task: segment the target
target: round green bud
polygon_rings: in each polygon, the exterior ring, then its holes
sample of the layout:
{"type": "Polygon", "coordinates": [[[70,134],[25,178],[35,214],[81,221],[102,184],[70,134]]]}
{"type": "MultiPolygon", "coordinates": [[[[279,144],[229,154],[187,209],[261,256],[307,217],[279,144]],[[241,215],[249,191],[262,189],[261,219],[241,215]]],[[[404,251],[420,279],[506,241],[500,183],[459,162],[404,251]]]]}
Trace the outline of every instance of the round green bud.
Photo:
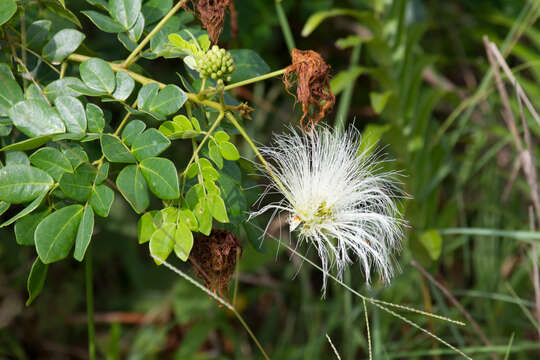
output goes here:
{"type": "Polygon", "coordinates": [[[224,76],[231,73],[235,70],[234,64],[234,60],[229,52],[224,49],[220,49],[217,45],[213,45],[206,53],[202,54],[199,60],[197,69],[199,72],[202,78],[210,78],[218,80],[225,80],[230,81],[229,78],[224,76]]]}

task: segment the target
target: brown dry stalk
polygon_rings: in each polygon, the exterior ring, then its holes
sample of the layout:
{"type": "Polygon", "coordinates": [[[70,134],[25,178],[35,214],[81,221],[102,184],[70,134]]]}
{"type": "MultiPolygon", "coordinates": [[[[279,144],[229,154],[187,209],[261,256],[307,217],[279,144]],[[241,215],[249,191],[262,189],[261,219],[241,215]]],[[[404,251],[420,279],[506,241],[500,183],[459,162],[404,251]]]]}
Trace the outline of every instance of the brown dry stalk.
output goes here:
{"type": "Polygon", "coordinates": [[[518,151],[520,154],[523,149],[521,140],[519,136],[519,132],[517,128],[515,119],[511,108],[509,99],[508,94],[504,86],[500,72],[495,59],[490,50],[490,44],[487,36],[483,36],[483,41],[486,48],[486,52],[490,63],[494,71],[494,75],[495,81],[503,106],[502,116],[512,136],[518,151]]]}
{"type": "MultiPolygon", "coordinates": [[[[483,35],[483,41],[485,46],[488,59],[493,70],[495,81],[503,107],[501,114],[505,123],[511,134],[519,154],[523,153],[523,147],[522,143],[513,113],[511,109],[508,94],[505,87],[496,61],[490,49],[490,45],[488,37],[483,35]]],[[[521,159],[518,155],[509,180],[503,193],[502,200],[504,203],[509,195],[516,178],[521,167],[521,159]]]]}
{"type": "Polygon", "coordinates": [[[516,157],[513,164],[509,179],[506,184],[503,193],[501,197],[501,201],[504,205],[507,202],[511,192],[513,185],[515,182],[520,171],[521,167],[521,161],[520,157],[516,157]]]}
{"type": "Polygon", "coordinates": [[[242,249],[235,235],[229,231],[223,230],[213,230],[209,236],[199,235],[195,241],[190,256],[190,260],[194,266],[194,271],[197,276],[204,281],[207,288],[223,298],[227,298],[227,288],[230,280],[235,270],[237,258],[237,254],[239,254],[238,259],[241,255],[242,249]]]}
{"type": "Polygon", "coordinates": [[[317,52],[310,50],[304,50],[293,49],[291,54],[292,60],[292,64],[286,68],[283,78],[283,82],[287,91],[296,98],[296,103],[302,103],[302,108],[303,114],[300,120],[300,127],[305,131],[311,132],[313,128],[333,107],[335,103],[335,96],[331,91],[329,81],[329,77],[330,67],[317,52]],[[289,90],[296,83],[296,95],[292,94],[289,90]],[[312,104],[314,106],[312,114],[310,114],[310,108],[312,104]]]}
{"type": "MultiPolygon", "coordinates": [[[[216,44],[222,31],[227,9],[234,9],[233,0],[198,0],[195,5],[195,0],[191,0],[194,8],[204,27],[207,31],[210,39],[213,44],[216,44]]],[[[231,30],[237,28],[234,22],[236,19],[231,19],[231,30]]]]}
{"type": "MultiPolygon", "coordinates": [[[[531,228],[534,229],[534,215],[536,215],[536,221],[540,228],[540,201],[538,179],[536,167],[536,160],[532,141],[527,122],[525,117],[524,106],[528,109],[529,113],[538,124],[540,124],[540,117],[519,83],[512,73],[504,58],[495,44],[491,42],[484,35],[484,41],[489,61],[494,73],[499,93],[505,110],[503,117],[514,139],[523,171],[529,187],[531,200],[535,211],[530,210],[531,228]],[[514,88],[519,108],[519,113],[523,129],[523,137],[526,148],[524,148],[516,126],[516,121],[511,111],[506,90],[503,84],[499,66],[503,71],[514,88]]],[[[535,311],[536,319],[540,324],[540,280],[537,257],[537,249],[535,244],[531,245],[531,254],[533,258],[533,273],[532,280],[535,293],[535,311]]]]}

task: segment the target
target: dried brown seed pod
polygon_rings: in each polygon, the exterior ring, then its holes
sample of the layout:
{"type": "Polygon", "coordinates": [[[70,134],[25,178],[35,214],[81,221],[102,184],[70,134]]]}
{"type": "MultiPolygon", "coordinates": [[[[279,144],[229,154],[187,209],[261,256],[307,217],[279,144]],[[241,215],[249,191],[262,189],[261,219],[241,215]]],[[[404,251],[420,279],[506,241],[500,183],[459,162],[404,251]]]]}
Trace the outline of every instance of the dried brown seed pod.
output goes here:
{"type": "MultiPolygon", "coordinates": [[[[210,40],[214,44],[216,44],[222,31],[227,9],[231,7],[233,0],[198,0],[195,6],[195,0],[191,0],[196,11],[204,27],[208,32],[210,40]]],[[[238,27],[233,23],[231,27],[233,30],[238,27]]]]}
{"type": "Polygon", "coordinates": [[[239,259],[242,253],[242,249],[236,236],[231,232],[224,230],[214,230],[207,236],[200,234],[196,239],[189,258],[194,267],[195,274],[204,281],[207,288],[222,297],[227,297],[227,288],[231,277],[235,270],[237,258],[239,259]]]}
{"type": "Polygon", "coordinates": [[[288,92],[295,97],[297,103],[302,103],[302,108],[303,114],[300,120],[300,127],[305,131],[311,132],[313,128],[333,107],[335,103],[335,96],[331,91],[329,81],[329,77],[330,67],[317,52],[310,50],[304,50],[293,49],[291,53],[292,60],[292,64],[286,68],[283,78],[283,82],[288,92]],[[295,83],[297,87],[295,96],[289,90],[295,83]],[[310,105],[314,105],[313,113],[310,115],[310,105]]]}

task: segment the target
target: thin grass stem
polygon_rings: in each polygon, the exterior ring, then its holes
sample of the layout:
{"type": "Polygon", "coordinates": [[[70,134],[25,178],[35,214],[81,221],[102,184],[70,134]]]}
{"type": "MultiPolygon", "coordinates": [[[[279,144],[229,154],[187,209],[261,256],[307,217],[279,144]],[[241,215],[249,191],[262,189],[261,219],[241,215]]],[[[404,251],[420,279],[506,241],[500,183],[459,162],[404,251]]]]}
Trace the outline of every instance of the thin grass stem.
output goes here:
{"type": "Polygon", "coordinates": [[[88,351],[90,360],[95,360],[96,357],[95,344],[94,312],[93,285],[93,278],[92,255],[92,248],[93,247],[89,246],[86,252],[85,261],[85,271],[86,291],[87,313],[88,335],[88,351]]]}
{"type": "Polygon", "coordinates": [[[275,0],[275,4],[278,20],[282,30],[289,52],[292,52],[293,49],[296,48],[295,41],[284,10],[281,4],[282,0],[275,0]]]}
{"type": "MultiPolygon", "coordinates": [[[[421,326],[399,314],[384,305],[395,307],[398,309],[416,312],[423,315],[442,320],[455,324],[464,326],[465,324],[462,322],[441,316],[405,306],[386,302],[371,298],[365,296],[356,291],[333,275],[325,271],[319,266],[287,244],[272,236],[267,236],[276,241],[277,241],[291,252],[339,284],[346,289],[362,299],[371,303],[380,309],[386,312],[421,331],[428,335],[467,359],[472,359],[464,353],[464,352],[452,345],[433,333],[421,327],[421,326]]],[[[263,228],[253,225],[260,230],[264,232],[263,228]]]]}
{"type": "MultiPolygon", "coordinates": [[[[342,133],[345,127],[348,114],[354,90],[355,83],[355,79],[352,79],[346,86],[341,95],[337,111],[335,127],[336,131],[342,133]]],[[[353,48],[351,55],[349,69],[352,69],[358,65],[359,63],[361,51],[361,42],[353,48]]]]}
{"type": "Polygon", "coordinates": [[[372,360],[372,351],[371,338],[369,321],[367,308],[365,299],[362,299],[363,307],[365,316],[366,326],[367,338],[368,348],[369,360],[372,360]]]}
{"type": "Polygon", "coordinates": [[[510,353],[512,348],[513,340],[514,340],[515,332],[512,332],[512,334],[508,344],[507,350],[505,354],[504,360],[508,360],[509,358],[510,353]]]}
{"type": "Polygon", "coordinates": [[[177,274],[192,284],[217,301],[224,306],[234,314],[245,329],[246,331],[254,342],[261,353],[266,360],[270,360],[264,349],[259,341],[252,331],[243,318],[235,308],[234,306],[216,294],[209,290],[194,279],[179,269],[157,256],[150,254],[154,259],[158,261],[170,270],[177,274]]]}
{"type": "Polygon", "coordinates": [[[340,360],[341,360],[341,358],[339,354],[330,337],[327,333],[326,336],[326,337],[331,347],[335,354],[337,359],[340,360]]]}

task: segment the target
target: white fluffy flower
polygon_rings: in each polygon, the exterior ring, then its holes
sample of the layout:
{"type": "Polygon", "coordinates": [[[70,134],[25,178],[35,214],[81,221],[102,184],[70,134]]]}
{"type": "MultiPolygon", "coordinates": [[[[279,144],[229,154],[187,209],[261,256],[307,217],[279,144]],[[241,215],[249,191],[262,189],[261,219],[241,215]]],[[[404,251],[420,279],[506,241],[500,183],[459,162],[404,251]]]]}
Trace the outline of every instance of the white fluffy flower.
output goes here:
{"type": "Polygon", "coordinates": [[[283,200],[265,206],[251,216],[256,216],[273,209],[274,214],[283,211],[287,212],[290,231],[297,230],[299,234],[299,243],[308,243],[316,247],[324,271],[323,292],[326,288],[326,273],[333,267],[337,268],[338,278],[342,275],[343,269],[357,257],[360,261],[368,283],[371,267],[375,268],[385,282],[389,281],[393,273],[393,252],[401,248],[402,227],[404,223],[396,206],[396,199],[400,193],[395,184],[395,173],[381,171],[379,161],[367,152],[358,153],[360,136],[353,128],[341,136],[326,127],[317,127],[312,134],[298,133],[292,129],[291,134],[275,136],[275,146],[261,150],[264,157],[269,161],[272,174],[268,175],[271,182],[268,190],[276,190],[284,196],[283,200]]]}

